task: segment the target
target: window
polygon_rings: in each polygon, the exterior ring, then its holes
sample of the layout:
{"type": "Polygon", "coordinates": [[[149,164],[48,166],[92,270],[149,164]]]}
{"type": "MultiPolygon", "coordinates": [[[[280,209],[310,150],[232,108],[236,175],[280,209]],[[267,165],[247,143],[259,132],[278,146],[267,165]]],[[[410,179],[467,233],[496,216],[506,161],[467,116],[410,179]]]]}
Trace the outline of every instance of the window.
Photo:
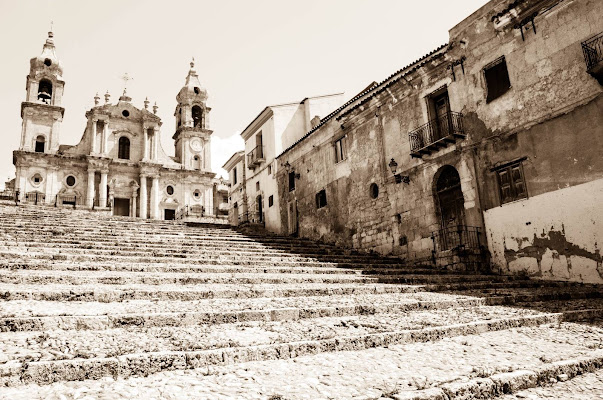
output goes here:
{"type": "Polygon", "coordinates": [[[325,207],[327,204],[326,191],[323,189],[316,194],[316,207],[319,209],[325,207]]]}
{"type": "Polygon", "coordinates": [[[507,68],[505,58],[501,57],[484,68],[484,72],[487,88],[487,97],[486,102],[490,102],[507,92],[510,87],[510,82],[507,68]]]}
{"type": "Polygon", "coordinates": [[[47,57],[44,61],[44,65],[47,65],[45,66],[50,67],[52,65],[52,61],[48,58],[47,57]]]}
{"type": "Polygon", "coordinates": [[[256,183],[256,191],[259,191],[260,189],[260,185],[259,181],[257,182],[256,183]]]}
{"type": "Polygon", "coordinates": [[[127,117],[125,118],[129,117],[130,114],[128,110],[123,110],[122,112],[122,116],[127,117]]]}
{"type": "Polygon", "coordinates": [[[273,206],[273,195],[270,195],[268,199],[268,206],[271,207],[273,206]]]}
{"type": "Polygon", "coordinates": [[[196,94],[200,94],[200,88],[198,87],[194,87],[194,93],[196,94]]]}
{"type": "Polygon", "coordinates": [[[34,185],[34,186],[38,186],[43,180],[42,176],[38,173],[37,173],[31,178],[34,185]]]}
{"type": "Polygon", "coordinates": [[[119,139],[118,144],[118,158],[121,159],[129,159],[130,157],[130,140],[126,137],[123,136],[119,139]]]}
{"type": "Polygon", "coordinates": [[[528,197],[525,182],[522,165],[521,163],[525,158],[506,164],[493,169],[497,174],[501,204],[507,203],[528,197]]]}
{"type": "Polygon", "coordinates": [[[289,185],[289,190],[290,192],[294,190],[295,190],[295,171],[290,171],[288,175],[289,185]]]}
{"type": "Polygon", "coordinates": [[[347,135],[346,135],[337,140],[334,145],[335,147],[335,160],[337,164],[341,161],[345,160],[347,157],[347,151],[346,147],[347,135]]]}
{"type": "Polygon", "coordinates": [[[195,129],[196,128],[201,128],[202,126],[202,112],[201,107],[200,107],[196,105],[192,107],[192,116],[195,129]]]}
{"type": "Polygon", "coordinates": [[[174,187],[170,185],[169,184],[166,188],[166,193],[171,196],[172,195],[174,194],[174,187]]]}
{"type": "Polygon", "coordinates": [[[199,189],[196,189],[193,193],[194,198],[197,200],[201,197],[201,193],[199,189]]]}
{"type": "Polygon", "coordinates": [[[44,153],[45,149],[45,137],[41,135],[36,138],[35,147],[35,152],[40,153],[44,153]]]}
{"type": "Polygon", "coordinates": [[[379,188],[377,184],[376,183],[372,183],[369,188],[369,192],[370,196],[372,199],[376,199],[378,197],[379,193],[379,188]]]}
{"type": "Polygon", "coordinates": [[[237,176],[237,169],[236,166],[233,170],[233,184],[236,185],[238,181],[237,176]]]}
{"type": "Polygon", "coordinates": [[[66,177],[65,182],[67,186],[71,187],[75,186],[76,182],[76,178],[72,175],[70,175],[66,177]]]}
{"type": "Polygon", "coordinates": [[[268,174],[269,175],[273,174],[272,173],[272,166],[270,165],[269,164],[267,168],[268,174]]]}

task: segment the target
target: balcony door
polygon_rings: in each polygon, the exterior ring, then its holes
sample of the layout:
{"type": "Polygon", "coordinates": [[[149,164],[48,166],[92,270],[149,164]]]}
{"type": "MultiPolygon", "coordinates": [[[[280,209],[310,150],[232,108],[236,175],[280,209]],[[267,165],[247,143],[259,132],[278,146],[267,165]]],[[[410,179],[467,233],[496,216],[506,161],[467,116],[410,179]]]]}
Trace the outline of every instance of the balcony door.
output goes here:
{"type": "Polygon", "coordinates": [[[434,140],[435,141],[447,136],[451,133],[450,108],[449,98],[446,90],[440,94],[437,95],[432,98],[436,121],[435,125],[434,140]]]}

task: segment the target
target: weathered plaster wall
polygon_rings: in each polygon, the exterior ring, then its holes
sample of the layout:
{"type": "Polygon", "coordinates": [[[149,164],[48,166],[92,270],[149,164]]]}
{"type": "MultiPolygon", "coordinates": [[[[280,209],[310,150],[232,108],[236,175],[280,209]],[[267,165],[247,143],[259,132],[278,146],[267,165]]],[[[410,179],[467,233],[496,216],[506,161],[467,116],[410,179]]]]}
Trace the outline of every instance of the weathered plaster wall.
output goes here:
{"type": "Polygon", "coordinates": [[[592,283],[603,283],[603,257],[601,253],[601,245],[603,241],[603,178],[594,181],[546,193],[485,211],[488,242],[494,267],[505,273],[523,273],[543,279],[558,279],[592,283]]]}

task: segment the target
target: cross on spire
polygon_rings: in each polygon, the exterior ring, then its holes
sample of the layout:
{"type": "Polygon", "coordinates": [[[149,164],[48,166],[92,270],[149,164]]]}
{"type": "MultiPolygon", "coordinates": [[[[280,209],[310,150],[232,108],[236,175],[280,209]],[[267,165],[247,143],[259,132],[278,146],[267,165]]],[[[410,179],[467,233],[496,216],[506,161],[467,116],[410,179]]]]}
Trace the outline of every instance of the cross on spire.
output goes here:
{"type": "Polygon", "coordinates": [[[132,76],[131,78],[127,72],[120,78],[124,81],[124,94],[125,96],[128,81],[133,79],[132,76]]]}

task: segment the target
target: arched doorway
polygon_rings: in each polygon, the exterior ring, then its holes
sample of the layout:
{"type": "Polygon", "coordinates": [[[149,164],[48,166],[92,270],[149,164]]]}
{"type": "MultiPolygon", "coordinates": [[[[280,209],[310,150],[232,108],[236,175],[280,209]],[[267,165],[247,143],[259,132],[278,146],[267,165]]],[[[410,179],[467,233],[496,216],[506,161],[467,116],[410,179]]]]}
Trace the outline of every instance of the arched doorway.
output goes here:
{"type": "Polygon", "coordinates": [[[440,169],[436,175],[434,191],[436,203],[436,208],[440,222],[441,229],[439,237],[439,246],[441,250],[446,250],[459,245],[460,236],[459,232],[464,229],[465,221],[464,202],[459,173],[454,167],[447,165],[440,169]]]}

